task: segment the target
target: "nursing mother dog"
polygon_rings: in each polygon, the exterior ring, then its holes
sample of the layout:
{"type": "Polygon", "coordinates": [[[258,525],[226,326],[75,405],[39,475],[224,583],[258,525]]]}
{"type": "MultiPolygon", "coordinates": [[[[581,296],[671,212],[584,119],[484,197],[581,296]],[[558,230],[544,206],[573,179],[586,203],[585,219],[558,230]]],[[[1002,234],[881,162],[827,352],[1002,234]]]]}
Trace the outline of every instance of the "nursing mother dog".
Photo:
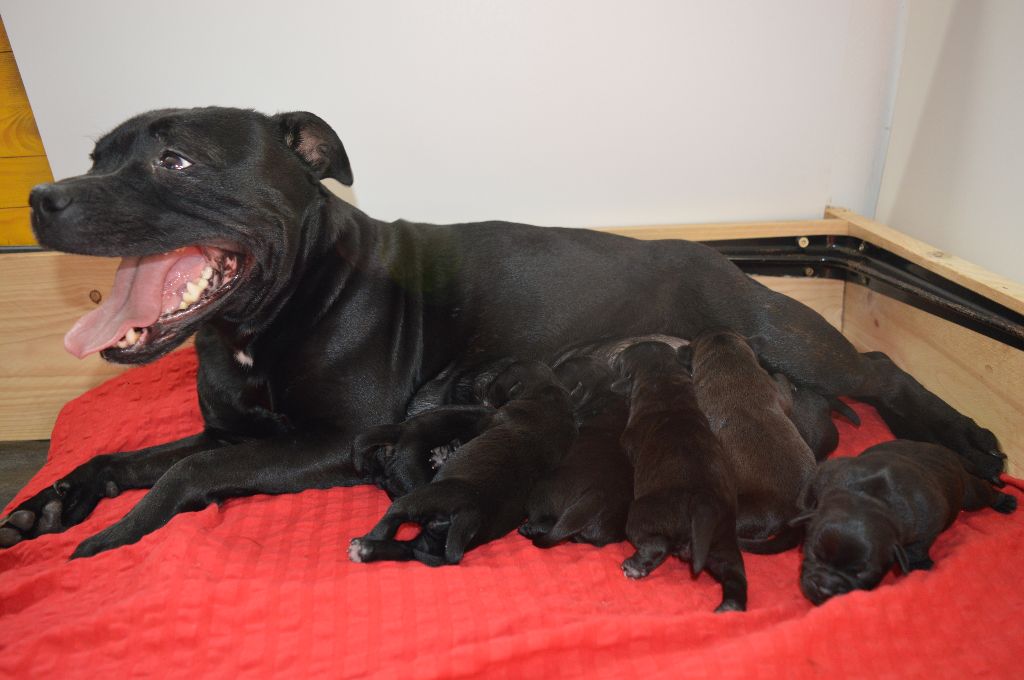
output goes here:
{"type": "Polygon", "coordinates": [[[763,340],[762,364],[770,371],[821,394],[849,395],[875,405],[897,436],[950,445],[977,474],[995,478],[1004,464],[994,435],[947,405],[884,357],[862,357],[838,332],[807,307],[757,284],[712,248],[686,241],[647,242],[583,229],[544,228],[501,222],[436,226],[405,221],[382,223],[333,195],[319,181],[327,176],[349,185],[354,178],[343,145],[328,123],[304,111],[274,115],[229,108],[155,110],[127,120],[97,142],[87,174],[35,187],[30,196],[34,232],[42,246],[71,253],[122,258],[111,289],[101,306],[78,321],[64,339],[67,350],[80,358],[98,351],[108,361],[133,364],[157,360],[196,333],[199,399],[206,428],[195,436],[134,452],[111,452],[88,461],[18,506],[0,529],[3,547],[79,524],[101,500],[129,488],[152,488],[124,518],[78,545],[72,557],[85,557],[137,541],[179,512],[196,510],[229,497],[368,483],[351,459],[352,437],[369,426],[402,421],[408,412],[457,401],[456,378],[499,357],[542,360],[570,345],[653,333],[689,338],[713,326],[763,340]]]}

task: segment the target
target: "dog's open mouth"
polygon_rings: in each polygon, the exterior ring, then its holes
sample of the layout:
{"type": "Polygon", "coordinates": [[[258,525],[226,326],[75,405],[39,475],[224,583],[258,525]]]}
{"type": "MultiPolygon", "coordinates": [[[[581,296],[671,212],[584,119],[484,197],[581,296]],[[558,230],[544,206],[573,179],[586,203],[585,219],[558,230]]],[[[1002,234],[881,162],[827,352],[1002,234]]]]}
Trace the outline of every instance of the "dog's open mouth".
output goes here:
{"type": "Polygon", "coordinates": [[[154,343],[174,335],[174,331],[200,316],[233,288],[241,273],[245,259],[239,252],[208,246],[190,246],[162,254],[123,258],[115,277],[113,288],[101,306],[81,318],[65,336],[65,348],[79,359],[100,350],[110,359],[128,359],[154,343]]]}

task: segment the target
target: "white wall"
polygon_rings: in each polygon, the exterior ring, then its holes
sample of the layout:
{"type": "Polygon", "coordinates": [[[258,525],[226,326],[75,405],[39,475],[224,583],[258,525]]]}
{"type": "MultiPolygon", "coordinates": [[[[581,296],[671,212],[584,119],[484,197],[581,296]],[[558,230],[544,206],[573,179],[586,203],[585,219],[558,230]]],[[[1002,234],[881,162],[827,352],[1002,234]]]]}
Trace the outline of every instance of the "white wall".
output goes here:
{"type": "Polygon", "coordinates": [[[374,216],[439,222],[499,218],[544,224],[595,225],[818,217],[828,202],[870,213],[876,202],[905,0],[738,0],[443,2],[388,1],[290,2],[93,0],[77,1],[0,0],[0,6],[55,175],[59,178],[84,171],[92,140],[128,116],[155,107],[219,104],[252,107],[269,112],[306,108],[329,120],[345,142],[354,166],[358,204],[374,216]]]}
{"type": "Polygon", "coordinates": [[[1010,278],[1024,282],[1024,219],[1015,204],[1024,192],[1024,104],[1024,3],[1019,0],[910,0],[907,33],[891,139],[877,213],[881,221],[1010,278]]]}

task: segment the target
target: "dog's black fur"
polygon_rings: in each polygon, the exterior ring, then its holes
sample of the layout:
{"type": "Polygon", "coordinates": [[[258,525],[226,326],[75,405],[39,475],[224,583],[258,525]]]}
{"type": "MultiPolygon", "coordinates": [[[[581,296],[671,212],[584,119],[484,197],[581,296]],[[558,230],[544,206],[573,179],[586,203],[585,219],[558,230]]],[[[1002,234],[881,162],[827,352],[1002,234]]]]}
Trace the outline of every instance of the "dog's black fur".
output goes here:
{"type": "Polygon", "coordinates": [[[626,349],[616,360],[616,367],[629,391],[629,419],[621,440],[634,468],[634,500],[630,507],[625,533],[637,551],[621,565],[628,578],[644,578],[671,554],[689,560],[696,575],[706,568],[723,586],[723,599],[716,611],[742,611],[746,608],[747,584],[736,533],[737,491],[726,456],[698,405],[692,380],[670,346],[656,342],[643,342],[626,349]]]}
{"type": "Polygon", "coordinates": [[[607,362],[589,357],[575,357],[557,366],[555,372],[564,387],[570,391],[578,435],[559,465],[533,489],[527,507],[529,520],[519,528],[519,533],[528,538],[539,548],[549,548],[567,540],[600,546],[624,540],[626,520],[633,497],[633,471],[619,441],[630,413],[625,398],[611,390],[613,374],[607,362]]]}
{"type": "Polygon", "coordinates": [[[129,488],[153,488],[124,519],[81,544],[73,555],[85,556],[133,542],[166,523],[174,514],[237,496],[368,483],[373,477],[355,468],[350,454],[354,437],[368,427],[400,421],[414,413],[457,400],[456,380],[469,368],[498,357],[547,358],[560,347],[658,332],[688,339],[708,327],[726,327],[767,340],[762,359],[768,369],[822,394],[850,395],[875,405],[898,436],[950,444],[983,476],[996,476],[1003,465],[994,436],[951,408],[886,359],[862,357],[841,334],[810,309],[753,281],[712,248],[684,241],[643,241],[582,229],[539,228],[500,222],[443,226],[377,221],[332,194],[319,180],[353,181],[344,147],[330,126],[312,114],[299,112],[270,116],[236,108],[156,110],[130,119],[98,141],[89,173],[36,187],[31,195],[33,229],[43,247],[90,255],[139,257],[200,244],[219,267],[233,253],[238,268],[224,270],[225,282],[197,308],[156,321],[131,348],[106,347],[101,354],[110,361],[139,364],[166,354],[195,332],[199,360],[198,391],[205,429],[195,436],[135,452],[104,454],[82,465],[17,506],[17,519],[0,529],[0,547],[80,523],[102,498],[129,488]]]}
{"type": "Polygon", "coordinates": [[[801,577],[801,590],[816,606],[834,596],[857,589],[868,590],[874,588],[897,561],[903,574],[916,569],[929,569],[933,564],[928,552],[938,535],[952,524],[961,510],[977,510],[988,506],[1002,513],[1011,513],[1018,503],[1014,497],[994,490],[987,482],[966,473],[959,457],[947,448],[935,444],[898,440],[872,446],[857,457],[827,460],[820,465],[815,476],[802,495],[800,505],[808,511],[795,522],[807,522],[801,577]]]}
{"type": "Polygon", "coordinates": [[[860,418],[854,410],[834,396],[824,396],[806,388],[799,388],[791,383],[784,375],[778,373],[773,376],[783,393],[791,395],[792,404],[789,416],[804,442],[806,443],[817,461],[822,461],[837,448],[839,441],[839,432],[832,418],[832,413],[837,412],[856,426],[860,426],[860,418]]]}
{"type": "MultiPolygon", "coordinates": [[[[511,365],[495,379],[488,391],[488,402],[498,409],[484,421],[480,434],[461,446],[442,466],[432,481],[397,499],[377,525],[366,536],[352,540],[349,555],[354,561],[365,562],[380,560],[416,560],[432,566],[459,563],[467,550],[503,536],[516,528],[526,516],[526,500],[536,483],[559,462],[577,433],[568,395],[547,366],[538,362],[519,362],[511,365]],[[421,534],[409,541],[394,540],[398,528],[407,521],[421,525],[421,534]]],[[[437,440],[453,438],[446,434],[437,440]]]]}
{"type": "Polygon", "coordinates": [[[814,472],[816,460],[791,419],[792,391],[781,387],[759,364],[756,354],[745,339],[733,331],[713,330],[699,334],[689,346],[679,348],[683,363],[692,362],[693,384],[700,408],[723,449],[733,472],[738,503],[737,530],[743,549],[755,552],[776,551],[797,546],[800,532],[788,529],[788,522],[797,516],[797,497],[814,472]],[[757,543],[781,533],[780,544],[768,543],[767,547],[757,543]]]}

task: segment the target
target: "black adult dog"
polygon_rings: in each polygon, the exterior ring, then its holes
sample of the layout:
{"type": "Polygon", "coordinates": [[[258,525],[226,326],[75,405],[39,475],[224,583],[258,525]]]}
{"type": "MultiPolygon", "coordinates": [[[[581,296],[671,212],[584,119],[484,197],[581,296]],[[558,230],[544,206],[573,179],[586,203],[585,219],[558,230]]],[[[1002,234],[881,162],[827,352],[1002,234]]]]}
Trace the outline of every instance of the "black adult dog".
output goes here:
{"type": "Polygon", "coordinates": [[[506,356],[537,358],[578,343],[653,333],[690,337],[711,326],[766,338],[765,366],[823,394],[849,395],[875,404],[898,436],[948,443],[986,477],[1002,470],[996,437],[947,405],[886,359],[863,357],[814,311],[755,282],[710,247],[683,241],[646,242],[587,230],[542,228],[498,222],[444,226],[377,221],[332,195],[318,180],[329,177],[350,185],[353,172],[335,131],[313,114],[298,112],[269,116],[248,110],[205,108],[151,111],[129,120],[98,141],[89,173],[35,188],[31,195],[33,229],[42,246],[69,252],[123,258],[111,295],[70,332],[65,345],[78,356],[98,351],[109,361],[140,364],[161,357],[196,332],[199,398],[206,428],[199,435],[139,451],[98,456],[19,505],[17,519],[0,528],[0,546],[81,523],[101,499],[127,488],[153,488],[124,519],[82,543],[73,554],[78,558],[137,541],[181,511],[194,510],[229,497],[366,483],[370,477],[354,468],[350,455],[353,436],[370,426],[401,421],[409,413],[451,400],[453,379],[476,362],[506,356]]]}
{"type": "Polygon", "coordinates": [[[516,528],[526,516],[526,503],[533,486],[559,462],[577,434],[569,397],[549,367],[538,361],[513,363],[494,379],[487,392],[487,402],[498,410],[479,420],[479,434],[466,427],[461,414],[444,407],[438,409],[443,415],[431,425],[444,435],[431,434],[438,442],[458,438],[470,439],[446,461],[432,481],[397,499],[376,526],[366,536],[352,540],[348,554],[353,561],[416,560],[432,566],[459,563],[467,550],[505,535],[516,528]],[[413,521],[422,527],[418,537],[408,541],[394,540],[400,525],[413,521]],[[455,431],[445,426],[445,418],[454,418],[455,431]]]}
{"type": "Polygon", "coordinates": [[[808,521],[801,572],[801,589],[814,604],[820,604],[832,597],[856,589],[870,590],[877,585],[897,561],[903,573],[932,567],[929,550],[939,534],[952,524],[961,510],[978,510],[989,506],[1002,513],[1011,513],[1018,504],[1013,496],[995,491],[987,482],[966,473],[958,457],[947,448],[929,443],[895,440],[871,447],[857,457],[828,460],[820,465],[812,481],[803,492],[800,503],[808,512],[794,522],[808,521]]]}

